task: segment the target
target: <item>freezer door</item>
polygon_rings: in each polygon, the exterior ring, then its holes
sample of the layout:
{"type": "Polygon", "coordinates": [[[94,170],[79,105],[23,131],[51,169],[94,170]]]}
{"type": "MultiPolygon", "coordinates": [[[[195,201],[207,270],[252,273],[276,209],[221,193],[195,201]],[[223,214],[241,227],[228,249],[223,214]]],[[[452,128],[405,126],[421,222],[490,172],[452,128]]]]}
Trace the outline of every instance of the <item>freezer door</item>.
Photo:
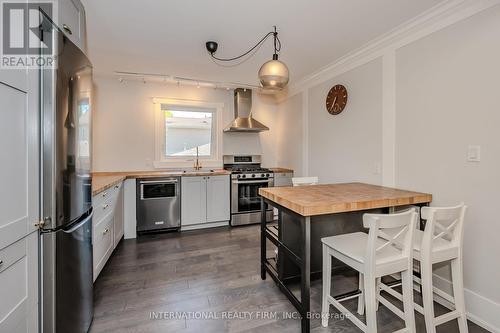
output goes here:
{"type": "Polygon", "coordinates": [[[43,305],[43,332],[60,332],[87,333],[93,318],[93,268],[92,245],[92,214],[73,224],[68,228],[57,231],[42,234],[43,262],[42,270],[43,282],[42,295],[43,305]]]}
{"type": "Polygon", "coordinates": [[[42,124],[43,142],[43,197],[44,217],[50,216],[51,225],[45,227],[51,229],[65,226],[86,213],[91,208],[91,158],[92,68],[90,63],[84,54],[73,43],[57,30],[53,30],[44,38],[52,38],[57,52],[57,69],[49,68],[41,70],[42,80],[41,89],[43,116],[42,124]]]}
{"type": "Polygon", "coordinates": [[[90,216],[74,227],[68,230],[63,230],[57,233],[56,276],[56,332],[63,332],[86,333],[90,326],[93,316],[93,268],[92,245],[92,216],[90,216]]]}

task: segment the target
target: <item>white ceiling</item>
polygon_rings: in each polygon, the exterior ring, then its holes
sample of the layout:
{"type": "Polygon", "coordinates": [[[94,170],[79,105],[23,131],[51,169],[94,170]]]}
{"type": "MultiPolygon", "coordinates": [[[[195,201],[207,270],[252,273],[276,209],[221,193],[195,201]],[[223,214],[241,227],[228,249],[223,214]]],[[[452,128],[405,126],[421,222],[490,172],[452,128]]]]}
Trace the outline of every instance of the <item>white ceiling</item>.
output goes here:
{"type": "Polygon", "coordinates": [[[297,81],[305,76],[314,72],[361,46],[372,39],[385,33],[442,1],[438,0],[265,0],[230,1],[224,0],[83,0],[87,14],[87,23],[89,54],[97,72],[107,74],[117,71],[128,71],[167,74],[198,79],[257,84],[257,72],[261,64],[272,58],[272,39],[268,40],[253,57],[239,66],[231,67],[222,67],[213,63],[205,49],[205,41],[214,40],[219,43],[218,57],[228,57],[238,55],[249,48],[276,25],[283,45],[280,57],[289,67],[291,80],[297,81]]]}

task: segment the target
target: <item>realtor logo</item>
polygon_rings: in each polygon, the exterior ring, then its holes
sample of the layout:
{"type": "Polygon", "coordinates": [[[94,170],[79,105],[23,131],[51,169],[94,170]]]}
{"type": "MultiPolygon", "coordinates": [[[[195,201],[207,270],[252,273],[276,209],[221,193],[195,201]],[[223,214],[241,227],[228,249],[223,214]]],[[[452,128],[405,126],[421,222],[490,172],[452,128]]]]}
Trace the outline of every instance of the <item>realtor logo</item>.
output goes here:
{"type": "Polygon", "coordinates": [[[53,53],[53,46],[51,33],[52,23],[46,17],[53,17],[53,2],[32,2],[28,3],[19,1],[11,1],[1,0],[1,17],[2,21],[1,26],[1,60],[0,67],[16,69],[25,68],[38,68],[41,66],[47,66],[52,67],[54,62],[53,53]]]}

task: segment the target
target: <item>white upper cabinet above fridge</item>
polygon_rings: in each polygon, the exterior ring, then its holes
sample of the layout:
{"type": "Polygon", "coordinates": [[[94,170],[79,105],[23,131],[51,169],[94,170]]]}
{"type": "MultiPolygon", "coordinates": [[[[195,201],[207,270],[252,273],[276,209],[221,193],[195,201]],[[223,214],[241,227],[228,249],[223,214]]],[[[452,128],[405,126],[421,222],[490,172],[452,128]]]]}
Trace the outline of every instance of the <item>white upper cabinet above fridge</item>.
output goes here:
{"type": "Polygon", "coordinates": [[[77,0],[59,0],[58,3],[57,10],[58,14],[57,23],[59,27],[71,41],[81,49],[85,53],[87,52],[86,37],[86,28],[85,11],[81,2],[77,0]]]}

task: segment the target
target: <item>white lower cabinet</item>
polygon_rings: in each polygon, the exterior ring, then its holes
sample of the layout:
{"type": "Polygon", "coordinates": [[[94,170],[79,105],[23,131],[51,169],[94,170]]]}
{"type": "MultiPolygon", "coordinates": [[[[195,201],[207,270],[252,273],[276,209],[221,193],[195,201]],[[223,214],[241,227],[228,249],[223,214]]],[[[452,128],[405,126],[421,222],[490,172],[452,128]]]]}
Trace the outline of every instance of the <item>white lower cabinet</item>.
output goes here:
{"type": "Polygon", "coordinates": [[[274,186],[277,187],[293,186],[292,180],[293,176],[293,173],[291,172],[287,172],[285,173],[274,173],[274,186]]]}
{"type": "Polygon", "coordinates": [[[221,175],[218,176],[182,177],[181,184],[181,227],[184,228],[208,227],[210,223],[225,222],[230,221],[230,180],[229,175],[221,175]]]}
{"type": "Polygon", "coordinates": [[[114,247],[114,238],[113,234],[114,228],[114,221],[112,211],[109,214],[97,223],[93,229],[93,263],[94,267],[93,276],[95,281],[104,266],[111,255],[113,251],[114,247]]]}
{"type": "Polygon", "coordinates": [[[206,221],[209,222],[226,221],[230,219],[230,183],[229,176],[209,176],[207,180],[206,193],[206,221]]]}
{"type": "Polygon", "coordinates": [[[124,234],[123,191],[123,183],[120,183],[98,194],[93,197],[94,214],[93,223],[93,277],[95,281],[124,234]]]}
{"type": "Polygon", "coordinates": [[[38,232],[33,232],[27,236],[0,250],[0,293],[1,297],[0,306],[0,332],[25,333],[38,332],[38,232]]]}
{"type": "Polygon", "coordinates": [[[206,221],[206,177],[182,177],[181,182],[181,226],[197,224],[202,223],[206,221]]]}
{"type": "Polygon", "coordinates": [[[119,185],[114,212],[114,247],[115,249],[121,239],[124,235],[124,194],[123,183],[120,183],[119,185]]]}

